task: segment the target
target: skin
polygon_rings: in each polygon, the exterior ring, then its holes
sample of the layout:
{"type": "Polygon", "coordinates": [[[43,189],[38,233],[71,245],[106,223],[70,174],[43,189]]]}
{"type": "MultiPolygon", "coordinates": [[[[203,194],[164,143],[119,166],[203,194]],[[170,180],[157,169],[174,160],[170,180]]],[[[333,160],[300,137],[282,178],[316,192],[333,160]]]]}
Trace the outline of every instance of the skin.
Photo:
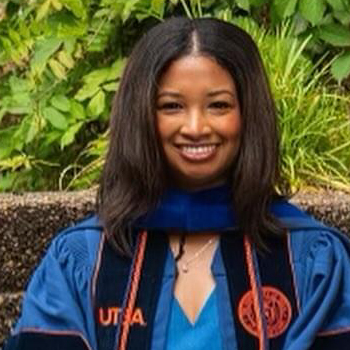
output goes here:
{"type": "Polygon", "coordinates": [[[157,102],[157,126],[163,148],[169,167],[173,182],[179,187],[189,190],[196,190],[211,187],[224,182],[239,148],[241,123],[240,111],[235,84],[229,73],[212,59],[207,57],[191,55],[179,59],[173,62],[160,79],[157,102]]]}
{"type": "MultiPolygon", "coordinates": [[[[165,157],[167,161],[171,180],[176,186],[190,191],[194,191],[219,185],[225,181],[239,148],[240,142],[241,118],[235,83],[229,73],[211,58],[198,55],[188,55],[173,62],[164,73],[160,79],[157,97],[157,105],[156,122],[165,157]]],[[[175,282],[174,293],[189,321],[194,324],[205,302],[215,285],[210,267],[214,253],[218,243],[218,234],[214,232],[203,232],[187,235],[184,254],[178,262],[178,268],[179,274],[175,282]],[[209,239],[213,239],[213,243],[191,263],[188,273],[182,272],[181,267],[183,263],[189,260],[207,243],[209,239]]],[[[178,253],[180,233],[172,231],[169,235],[169,243],[174,255],[178,253]]]]}

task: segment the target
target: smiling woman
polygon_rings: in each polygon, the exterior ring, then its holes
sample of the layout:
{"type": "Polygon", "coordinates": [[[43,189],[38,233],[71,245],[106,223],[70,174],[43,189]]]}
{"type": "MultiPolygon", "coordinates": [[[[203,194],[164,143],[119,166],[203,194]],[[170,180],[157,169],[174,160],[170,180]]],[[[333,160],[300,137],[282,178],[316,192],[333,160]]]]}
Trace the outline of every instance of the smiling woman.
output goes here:
{"type": "Polygon", "coordinates": [[[86,350],[303,350],[348,349],[350,340],[350,242],[338,232],[321,224],[289,203],[275,188],[280,185],[277,122],[273,99],[257,47],[249,35],[238,27],[218,20],[173,18],[152,28],[137,44],[128,61],[115,98],[111,116],[110,143],[99,188],[97,214],[57,236],[31,280],[24,299],[22,315],[5,349],[10,350],[45,350],[49,349],[86,350]]]}
{"type": "Polygon", "coordinates": [[[239,147],[241,118],[235,85],[230,74],[211,58],[194,54],[183,57],[171,63],[160,79],[157,97],[157,105],[156,122],[165,157],[170,169],[169,175],[175,185],[181,188],[190,190],[207,188],[225,183],[239,147]]]}

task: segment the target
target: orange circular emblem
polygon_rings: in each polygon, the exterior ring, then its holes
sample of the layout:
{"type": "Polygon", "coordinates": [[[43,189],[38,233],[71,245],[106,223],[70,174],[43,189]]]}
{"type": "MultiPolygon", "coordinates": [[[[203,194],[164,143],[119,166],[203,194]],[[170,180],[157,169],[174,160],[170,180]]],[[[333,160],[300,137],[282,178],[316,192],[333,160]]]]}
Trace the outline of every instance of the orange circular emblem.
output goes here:
{"type": "MultiPolygon", "coordinates": [[[[268,337],[273,338],[282,334],[286,329],[291,321],[292,311],[290,303],[286,296],[282,292],[275,288],[267,286],[262,287],[263,307],[266,320],[268,337]]],[[[253,304],[253,295],[252,291],[249,291],[244,294],[239,303],[238,308],[238,313],[239,319],[244,328],[250,333],[255,336],[258,336],[257,322],[253,304]]]]}

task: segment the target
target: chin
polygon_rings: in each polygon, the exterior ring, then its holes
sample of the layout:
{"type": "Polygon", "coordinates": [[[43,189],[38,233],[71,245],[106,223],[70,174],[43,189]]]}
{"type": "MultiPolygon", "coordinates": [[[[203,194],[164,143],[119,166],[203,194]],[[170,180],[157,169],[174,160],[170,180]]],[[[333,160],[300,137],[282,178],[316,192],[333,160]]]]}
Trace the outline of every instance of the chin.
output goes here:
{"type": "Polygon", "coordinates": [[[182,175],[181,179],[179,179],[178,184],[183,188],[190,190],[197,190],[209,188],[217,186],[224,183],[226,179],[221,177],[211,176],[210,175],[206,176],[202,173],[200,174],[187,174],[187,176],[182,175]]]}

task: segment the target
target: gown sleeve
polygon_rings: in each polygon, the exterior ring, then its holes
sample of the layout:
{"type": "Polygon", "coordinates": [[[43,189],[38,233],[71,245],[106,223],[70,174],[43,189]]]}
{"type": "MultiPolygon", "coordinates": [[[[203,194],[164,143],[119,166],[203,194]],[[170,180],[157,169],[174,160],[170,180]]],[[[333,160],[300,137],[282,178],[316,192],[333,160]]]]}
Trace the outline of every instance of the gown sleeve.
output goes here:
{"type": "Polygon", "coordinates": [[[70,250],[67,244],[67,238],[64,234],[54,240],[40,264],[33,275],[24,296],[22,313],[12,333],[5,346],[4,350],[52,350],[56,349],[75,350],[91,350],[95,348],[89,329],[88,317],[92,319],[87,302],[89,294],[89,269],[83,262],[82,256],[84,249],[78,244],[75,253],[70,250]]]}
{"type": "Polygon", "coordinates": [[[320,232],[305,232],[301,234],[304,238],[294,248],[296,283],[299,302],[299,315],[292,326],[287,336],[284,349],[289,350],[327,350],[331,349],[346,350],[350,349],[350,242],[345,236],[339,233],[324,230],[320,232]]]}

